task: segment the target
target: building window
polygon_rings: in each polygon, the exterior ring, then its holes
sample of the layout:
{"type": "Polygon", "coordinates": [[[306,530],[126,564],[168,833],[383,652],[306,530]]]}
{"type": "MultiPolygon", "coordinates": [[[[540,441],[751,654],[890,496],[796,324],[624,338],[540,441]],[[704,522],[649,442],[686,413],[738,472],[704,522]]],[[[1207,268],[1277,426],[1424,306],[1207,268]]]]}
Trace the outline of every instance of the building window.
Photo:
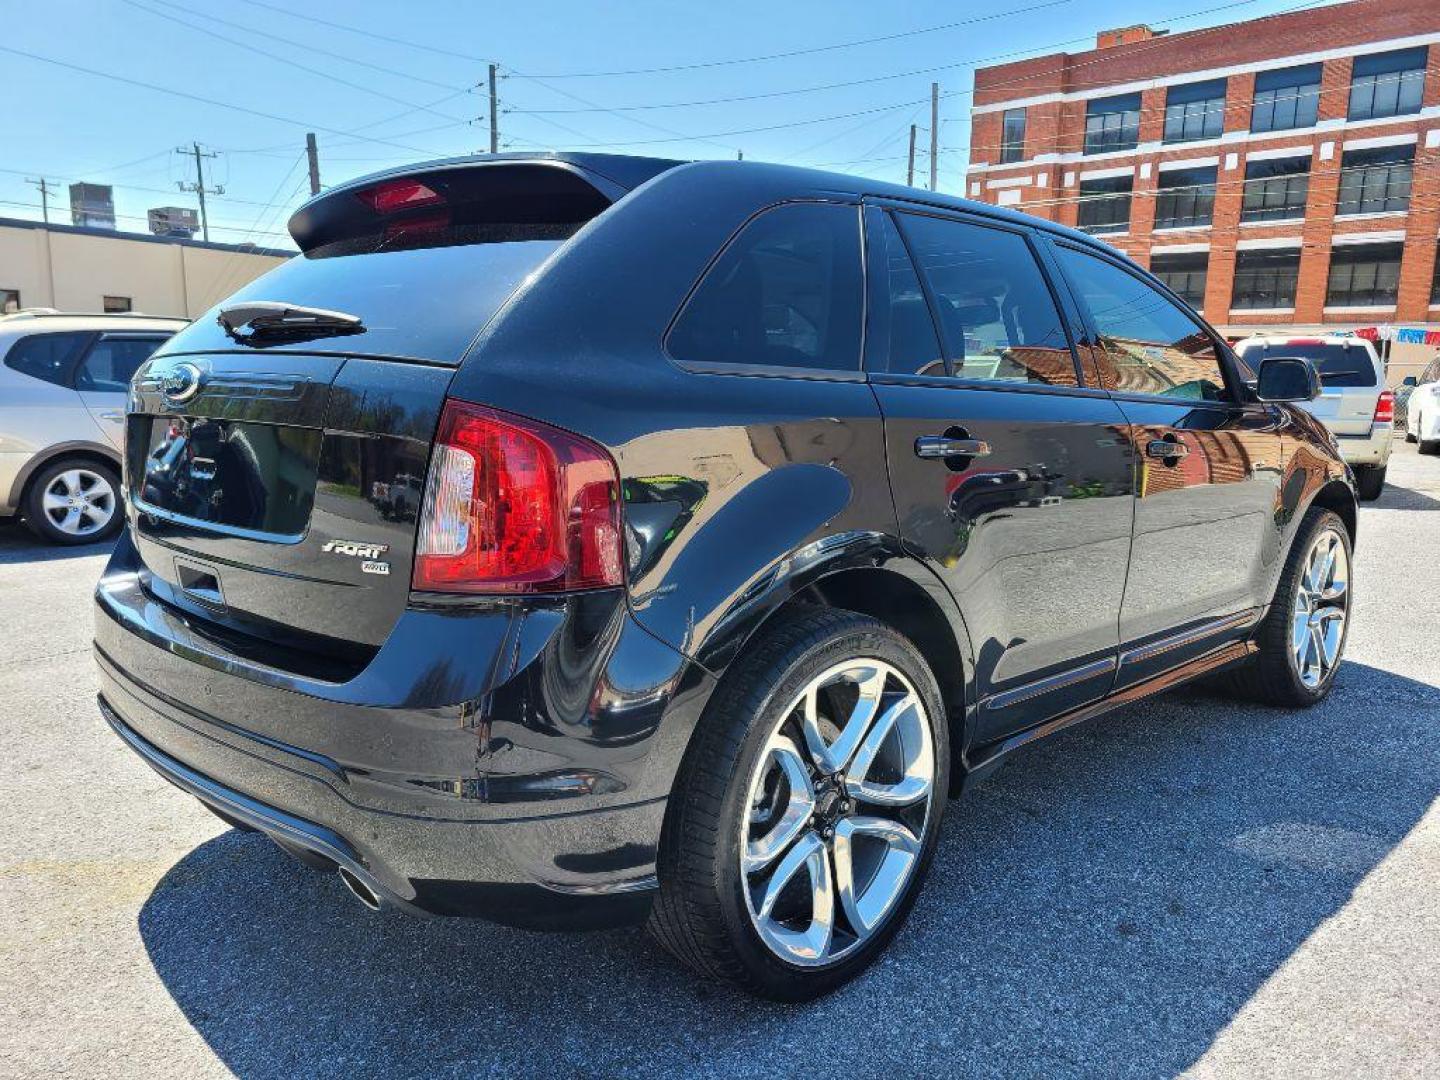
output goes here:
{"type": "Polygon", "coordinates": [[[1219,137],[1223,131],[1226,96],[1226,79],[1218,79],[1204,82],[1170,87],[1167,92],[1163,141],[1169,143],[1219,137]]]}
{"type": "Polygon", "coordinates": [[[1308,194],[1310,159],[1309,155],[1289,158],[1247,161],[1241,216],[1241,221],[1266,221],[1302,218],[1305,213],[1308,194]]]}
{"type": "Polygon", "coordinates": [[[132,302],[131,297],[105,295],[103,299],[103,312],[108,313],[129,313],[132,309],[132,302]]]}
{"type": "Polygon", "coordinates": [[[1078,224],[1081,229],[1093,233],[1122,232],[1128,230],[1133,182],[1133,175],[1080,181],[1080,193],[1078,224]]]}
{"type": "Polygon", "coordinates": [[[1026,108],[1016,108],[1007,110],[1003,113],[1002,124],[1002,139],[1000,161],[1004,163],[1018,162],[1024,159],[1024,149],[1026,130],[1026,108]]]}
{"type": "Polygon", "coordinates": [[[1337,209],[1337,215],[1405,212],[1409,207],[1415,146],[1411,145],[1345,151],[1343,155],[1337,209]]]}
{"type": "Polygon", "coordinates": [[[1279,250],[1243,250],[1237,251],[1232,302],[1232,310],[1289,309],[1294,307],[1300,260],[1300,250],[1296,248],[1279,250]]]}
{"type": "Polygon", "coordinates": [[[1193,307],[1199,310],[1204,303],[1208,272],[1208,252],[1187,252],[1169,254],[1161,253],[1153,254],[1151,262],[1151,272],[1169,288],[1193,307]]]}
{"type": "Polygon", "coordinates": [[[1362,120],[1417,113],[1421,109],[1427,61],[1427,47],[1421,47],[1359,57],[1354,60],[1348,115],[1349,120],[1362,120]]]}
{"type": "Polygon", "coordinates": [[[11,289],[0,289],[0,314],[12,314],[18,312],[21,307],[20,291],[11,289]]]}
{"type": "Polygon", "coordinates": [[[1217,172],[1216,167],[1163,170],[1159,173],[1154,228],[1198,227],[1212,224],[1217,172]]]}
{"type": "Polygon", "coordinates": [[[1251,124],[1252,133],[1314,126],[1317,121],[1322,64],[1316,63],[1291,68],[1262,72],[1256,75],[1251,124]]]}
{"type": "Polygon", "coordinates": [[[1092,99],[1088,102],[1083,153],[1090,154],[1134,149],[1138,145],[1141,95],[1136,93],[1103,98],[1092,99]]]}
{"type": "Polygon", "coordinates": [[[1394,306],[1397,300],[1403,243],[1345,245],[1335,248],[1332,252],[1326,302],[1327,306],[1394,306]]]}

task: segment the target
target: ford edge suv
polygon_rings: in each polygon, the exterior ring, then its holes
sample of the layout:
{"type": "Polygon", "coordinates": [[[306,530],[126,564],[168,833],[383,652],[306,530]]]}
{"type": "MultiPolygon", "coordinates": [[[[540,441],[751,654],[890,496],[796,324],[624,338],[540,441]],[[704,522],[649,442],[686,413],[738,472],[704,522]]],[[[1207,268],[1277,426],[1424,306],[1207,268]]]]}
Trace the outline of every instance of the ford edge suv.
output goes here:
{"type": "Polygon", "coordinates": [[[640,921],[694,970],[778,999],[809,999],[861,972],[899,929],[932,860],[946,803],[1026,744],[1118,705],[1214,673],[1255,699],[1290,707],[1318,702],[1332,687],[1348,628],[1356,501],[1346,470],[1318,422],[1295,406],[1320,392],[1309,360],[1270,355],[1253,371],[1159,281],[1087,235],[1011,212],[853,177],[768,165],[558,154],[448,160],[375,175],[317,195],[289,223],[301,252],[180,333],[136,374],[127,415],[127,528],[95,594],[101,710],[119,737],[159,773],[237,827],[261,831],[303,862],[335,872],[364,904],[550,928],[640,921]],[[393,493],[423,476],[415,512],[396,512],[393,493]]]}

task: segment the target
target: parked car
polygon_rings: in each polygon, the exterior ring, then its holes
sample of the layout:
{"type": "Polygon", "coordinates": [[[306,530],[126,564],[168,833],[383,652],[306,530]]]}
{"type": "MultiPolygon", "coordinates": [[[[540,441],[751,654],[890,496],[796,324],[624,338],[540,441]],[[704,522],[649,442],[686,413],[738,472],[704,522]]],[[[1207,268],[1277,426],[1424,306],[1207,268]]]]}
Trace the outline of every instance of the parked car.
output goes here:
{"type": "Polygon", "coordinates": [[[1427,368],[1427,381],[1418,382],[1411,390],[1408,399],[1408,408],[1405,431],[1407,441],[1418,442],[1418,451],[1423,454],[1440,453],[1440,373],[1427,368]]]}
{"type": "Polygon", "coordinates": [[[1440,452],[1440,354],[1417,376],[1407,377],[1403,386],[1396,390],[1397,403],[1403,401],[1403,409],[1397,407],[1397,422],[1405,433],[1406,441],[1419,443],[1418,450],[1422,453],[1440,452]]]}
{"type": "Polygon", "coordinates": [[[1310,359],[1320,374],[1323,390],[1319,398],[1301,406],[1321,420],[1336,438],[1342,458],[1353,468],[1360,500],[1369,502],[1379,498],[1383,489],[1394,432],[1394,392],[1385,388],[1384,367],[1373,345],[1367,339],[1343,335],[1301,337],[1281,335],[1257,335],[1241,340],[1235,348],[1244,361],[1253,367],[1270,355],[1300,356],[1310,359]]]}
{"type": "Polygon", "coordinates": [[[361,903],[550,927],[640,921],[694,970],[778,999],[809,999],[866,967],[901,926],[932,860],[947,800],[1031,742],[1120,704],[1214,672],[1275,705],[1310,706],[1330,692],[1347,635],[1356,496],[1328,434],[1301,408],[1321,391],[1311,360],[1273,354],[1250,373],[1195,312],[1145,271],[1085,234],[998,208],[864,179],[778,166],[555,153],[441,161],[338,185],[304,205],[289,223],[302,254],[249,285],[171,341],[137,373],[128,427],[129,525],[95,594],[102,711],[119,737],[163,776],[239,827],[260,830],[305,862],[337,872],[361,903]],[[417,522],[384,510],[394,476],[426,476],[417,522]]]}
{"type": "Polygon", "coordinates": [[[0,516],[19,516],[41,538],[56,544],[88,543],[113,537],[122,526],[120,472],[126,398],[130,377],[186,321],[125,314],[99,315],[25,311],[0,317],[0,489],[0,516]]]}

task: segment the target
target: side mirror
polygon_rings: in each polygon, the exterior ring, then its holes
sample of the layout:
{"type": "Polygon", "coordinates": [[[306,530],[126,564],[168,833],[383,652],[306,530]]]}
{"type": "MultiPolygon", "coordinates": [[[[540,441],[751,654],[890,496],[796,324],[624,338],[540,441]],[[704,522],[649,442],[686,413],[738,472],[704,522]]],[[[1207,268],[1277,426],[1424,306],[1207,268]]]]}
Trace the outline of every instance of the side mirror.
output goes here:
{"type": "Polygon", "coordinates": [[[1402,380],[1402,385],[1409,387],[1418,385],[1419,379],[1415,376],[1407,376],[1402,380]]]}
{"type": "Polygon", "coordinates": [[[1310,360],[1299,357],[1277,357],[1266,357],[1260,364],[1256,386],[1256,395],[1260,401],[1270,403],[1311,401],[1319,397],[1322,389],[1319,375],[1310,360]]]}

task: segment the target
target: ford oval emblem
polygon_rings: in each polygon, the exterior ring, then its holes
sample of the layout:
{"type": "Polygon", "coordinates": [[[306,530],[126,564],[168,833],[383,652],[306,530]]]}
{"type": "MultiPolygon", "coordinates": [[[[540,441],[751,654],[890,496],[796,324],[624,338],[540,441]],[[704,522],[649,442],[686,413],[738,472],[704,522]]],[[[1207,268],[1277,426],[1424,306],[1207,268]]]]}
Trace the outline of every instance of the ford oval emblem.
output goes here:
{"type": "Polygon", "coordinates": [[[190,363],[180,363],[160,380],[160,389],[165,398],[172,403],[181,403],[191,400],[201,391],[204,375],[198,367],[190,363]]]}

